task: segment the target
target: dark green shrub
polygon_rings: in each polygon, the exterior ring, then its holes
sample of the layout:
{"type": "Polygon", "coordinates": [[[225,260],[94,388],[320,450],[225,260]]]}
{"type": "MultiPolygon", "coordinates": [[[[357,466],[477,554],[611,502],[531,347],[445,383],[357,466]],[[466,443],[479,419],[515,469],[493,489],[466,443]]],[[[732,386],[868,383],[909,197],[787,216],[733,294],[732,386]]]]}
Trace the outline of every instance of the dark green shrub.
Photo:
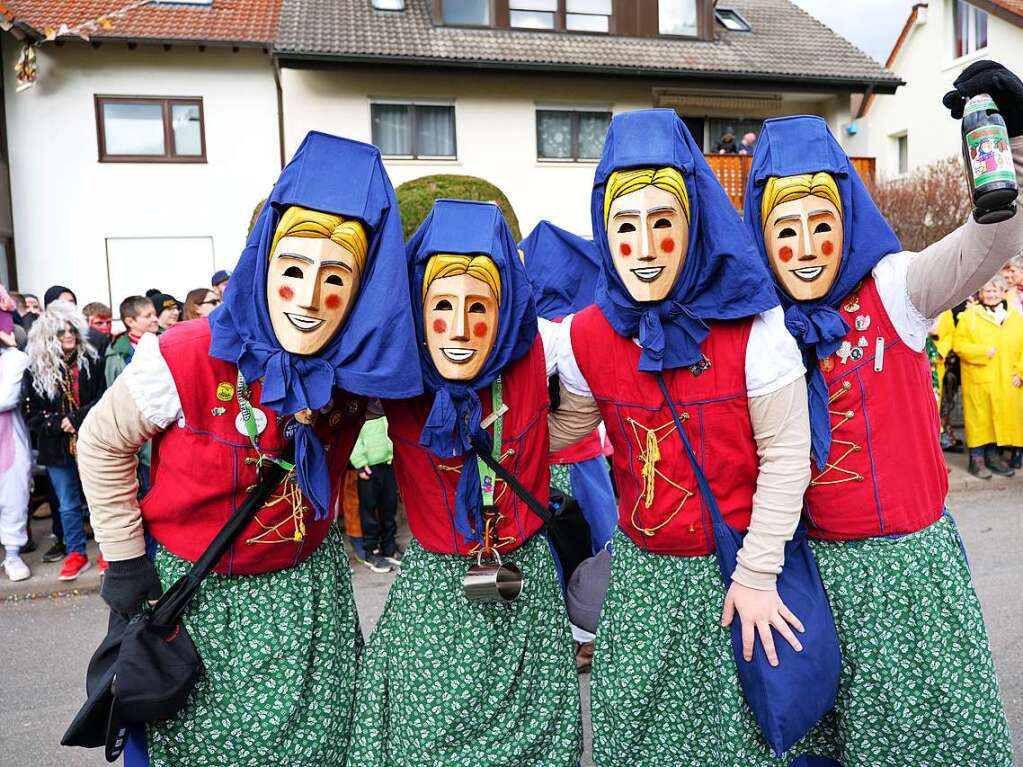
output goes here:
{"type": "Polygon", "coordinates": [[[427,216],[435,200],[443,198],[490,202],[496,203],[501,209],[508,223],[516,242],[522,239],[516,215],[504,193],[497,187],[481,178],[459,175],[432,175],[410,180],[400,185],[396,189],[404,231],[406,239],[411,236],[427,216]]]}

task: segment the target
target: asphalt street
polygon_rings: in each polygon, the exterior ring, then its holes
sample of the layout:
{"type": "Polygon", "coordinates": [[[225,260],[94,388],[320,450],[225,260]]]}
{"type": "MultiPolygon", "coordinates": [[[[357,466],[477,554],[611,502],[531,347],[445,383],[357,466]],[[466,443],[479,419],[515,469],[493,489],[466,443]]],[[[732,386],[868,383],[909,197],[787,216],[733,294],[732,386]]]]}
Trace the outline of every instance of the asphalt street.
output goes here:
{"type": "MultiPolygon", "coordinates": [[[[84,665],[105,631],[105,610],[97,594],[0,601],[0,669],[0,764],[4,767],[70,767],[106,764],[100,753],[59,747],[61,733],[84,698],[84,665]]],[[[1018,766],[1023,764],[1023,621],[1020,610],[1023,581],[1023,479],[1010,481],[996,480],[977,489],[955,491],[949,499],[968,550],[977,588],[984,608],[1004,700],[1013,732],[1018,766]]],[[[371,632],[384,605],[392,575],[376,575],[357,565],[354,580],[363,631],[371,632]]],[[[587,722],[587,754],[589,737],[588,706],[584,676],[584,710],[587,722]]],[[[984,767],[963,765],[931,765],[927,767],[984,767]]]]}

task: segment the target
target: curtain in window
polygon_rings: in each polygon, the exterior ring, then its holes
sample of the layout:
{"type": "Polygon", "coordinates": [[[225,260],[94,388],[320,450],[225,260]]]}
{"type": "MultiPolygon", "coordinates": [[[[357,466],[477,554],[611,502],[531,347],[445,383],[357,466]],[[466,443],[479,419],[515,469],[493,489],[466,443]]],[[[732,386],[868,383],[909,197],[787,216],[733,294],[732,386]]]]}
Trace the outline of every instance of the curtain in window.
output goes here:
{"type": "Polygon", "coordinates": [[[157,104],[108,102],[103,104],[103,121],[105,150],[108,155],[165,155],[164,137],[163,104],[157,104]]]}
{"type": "Polygon", "coordinates": [[[455,157],[455,141],[454,108],[450,106],[416,106],[416,152],[417,156],[455,157]]]}
{"type": "Polygon", "coordinates": [[[373,142],[380,150],[383,155],[412,155],[409,119],[409,106],[397,104],[372,104],[372,126],[373,142]]]}
{"type": "Polygon", "coordinates": [[[697,19],[697,0],[658,0],[659,8],[659,30],[661,34],[672,35],[683,35],[694,36],[698,34],[697,19]]]}
{"type": "Polygon", "coordinates": [[[593,113],[581,112],[578,117],[578,159],[598,159],[602,156],[604,142],[611,118],[610,113],[593,113]]]}
{"type": "Polygon", "coordinates": [[[572,116],[570,111],[537,111],[538,127],[538,157],[549,159],[572,159],[572,145],[571,130],[572,116]]]}
{"type": "Polygon", "coordinates": [[[190,104],[172,104],[171,110],[174,150],[175,155],[196,156],[202,155],[200,114],[198,105],[190,104]]]}

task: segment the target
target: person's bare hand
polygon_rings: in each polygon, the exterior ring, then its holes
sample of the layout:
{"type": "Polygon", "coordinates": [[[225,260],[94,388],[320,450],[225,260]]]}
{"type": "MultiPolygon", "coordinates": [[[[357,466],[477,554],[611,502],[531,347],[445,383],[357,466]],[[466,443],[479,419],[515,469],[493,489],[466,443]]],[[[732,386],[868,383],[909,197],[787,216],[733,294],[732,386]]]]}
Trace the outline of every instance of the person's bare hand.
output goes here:
{"type": "Polygon", "coordinates": [[[1023,378],[1020,377],[1019,373],[1014,372],[1012,376],[1012,383],[1015,388],[1020,388],[1023,384],[1023,378]]]}
{"type": "Polygon", "coordinates": [[[990,359],[994,357],[996,353],[996,349],[992,347],[987,351],[987,355],[990,359]]]}
{"type": "Polygon", "coordinates": [[[371,468],[367,465],[358,471],[358,477],[364,480],[368,480],[372,477],[372,472],[371,468]]]}
{"type": "Polygon", "coordinates": [[[75,428],[68,418],[64,417],[61,422],[60,427],[63,431],[69,434],[75,434],[75,428]]]}
{"type": "Polygon", "coordinates": [[[776,590],[764,591],[749,588],[733,581],[726,596],[722,617],[722,626],[730,626],[737,613],[741,621],[743,645],[743,656],[746,661],[752,661],[754,645],[755,629],[759,635],[769,662],[773,667],[779,664],[772,634],[772,626],[798,652],[802,650],[802,645],[793,632],[792,627],[801,633],[805,630],[802,623],[783,603],[776,590]]]}

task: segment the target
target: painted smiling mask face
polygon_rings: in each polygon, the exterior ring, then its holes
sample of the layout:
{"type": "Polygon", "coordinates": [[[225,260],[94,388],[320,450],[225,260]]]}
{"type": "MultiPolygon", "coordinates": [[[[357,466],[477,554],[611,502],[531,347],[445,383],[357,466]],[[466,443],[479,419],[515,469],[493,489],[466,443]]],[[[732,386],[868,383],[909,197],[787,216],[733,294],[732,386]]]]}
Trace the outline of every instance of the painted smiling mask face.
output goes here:
{"type": "Polygon", "coordinates": [[[272,245],[267,280],[267,299],[272,327],[281,347],[292,354],[314,355],[324,348],[341,328],[357,296],[368,248],[365,230],[360,222],[293,206],[284,213],[275,233],[272,245]]]}
{"type": "Polygon", "coordinates": [[[827,172],[769,179],[765,189],[762,207],[762,220],[765,245],[769,262],[777,282],[790,297],[797,301],[819,300],[828,293],[838,274],[842,259],[844,232],[840,198],[834,179],[827,172]]]}
{"type": "Polygon", "coordinates": [[[669,295],[677,280],[684,264],[689,242],[689,209],[688,196],[681,174],[673,168],[662,168],[658,170],[646,169],[614,172],[609,178],[605,188],[605,219],[609,246],[615,268],[625,288],[635,300],[643,302],[660,301],[669,295]]]}
{"type": "Polygon", "coordinates": [[[481,255],[474,256],[438,254],[430,259],[425,270],[423,291],[424,332],[431,359],[438,372],[446,379],[453,381],[469,381],[476,377],[493,349],[496,340],[501,288],[500,276],[496,266],[489,257],[481,255]]]}

